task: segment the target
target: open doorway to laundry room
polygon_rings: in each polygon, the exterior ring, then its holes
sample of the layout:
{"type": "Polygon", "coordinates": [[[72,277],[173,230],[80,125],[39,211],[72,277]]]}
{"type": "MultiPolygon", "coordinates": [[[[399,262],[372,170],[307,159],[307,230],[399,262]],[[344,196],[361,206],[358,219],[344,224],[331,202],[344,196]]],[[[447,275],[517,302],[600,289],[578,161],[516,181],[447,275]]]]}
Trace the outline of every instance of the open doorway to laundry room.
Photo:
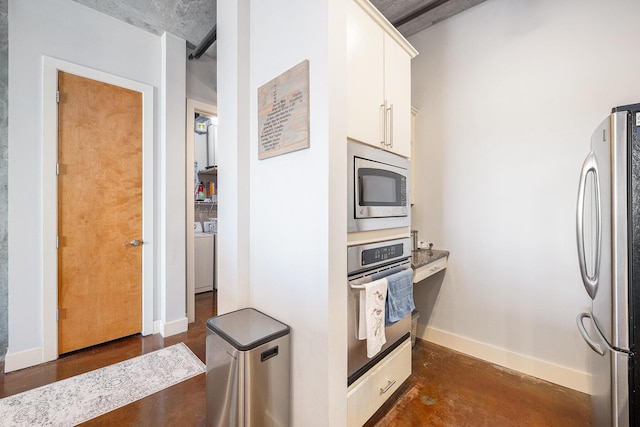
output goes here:
{"type": "Polygon", "coordinates": [[[213,292],[214,304],[217,300],[217,258],[216,254],[218,198],[217,189],[218,180],[217,169],[217,110],[215,106],[192,99],[187,99],[186,118],[186,201],[186,282],[187,319],[190,323],[195,321],[195,293],[213,292]]]}

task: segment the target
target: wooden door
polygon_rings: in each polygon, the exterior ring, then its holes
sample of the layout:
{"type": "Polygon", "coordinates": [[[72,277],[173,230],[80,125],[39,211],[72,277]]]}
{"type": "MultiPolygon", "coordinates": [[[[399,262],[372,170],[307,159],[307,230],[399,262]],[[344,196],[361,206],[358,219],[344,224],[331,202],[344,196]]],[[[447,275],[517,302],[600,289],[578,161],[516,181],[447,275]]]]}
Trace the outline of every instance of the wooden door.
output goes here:
{"type": "Polygon", "coordinates": [[[141,332],[142,328],[142,246],[133,246],[125,243],[142,239],[142,93],[66,73],[59,71],[58,152],[59,171],[58,182],[58,350],[60,354],[141,332]]]}

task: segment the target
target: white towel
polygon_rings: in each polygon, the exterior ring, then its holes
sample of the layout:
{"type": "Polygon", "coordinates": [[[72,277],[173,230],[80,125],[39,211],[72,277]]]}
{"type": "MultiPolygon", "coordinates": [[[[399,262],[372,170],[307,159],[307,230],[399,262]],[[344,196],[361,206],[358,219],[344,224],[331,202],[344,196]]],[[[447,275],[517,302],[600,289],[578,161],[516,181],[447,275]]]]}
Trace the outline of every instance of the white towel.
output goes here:
{"type": "Polygon", "coordinates": [[[377,354],[386,342],[385,331],[385,304],[387,293],[387,281],[385,278],[363,284],[364,290],[360,290],[358,340],[367,339],[367,357],[371,358],[377,354]]]}

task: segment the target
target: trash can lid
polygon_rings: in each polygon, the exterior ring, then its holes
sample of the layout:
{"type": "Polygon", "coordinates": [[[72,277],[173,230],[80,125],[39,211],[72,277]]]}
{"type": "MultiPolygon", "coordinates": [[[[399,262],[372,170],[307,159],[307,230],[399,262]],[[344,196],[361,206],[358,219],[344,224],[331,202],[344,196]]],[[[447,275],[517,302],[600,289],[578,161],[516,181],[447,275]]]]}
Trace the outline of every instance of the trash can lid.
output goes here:
{"type": "Polygon", "coordinates": [[[241,351],[246,351],[283,336],[289,334],[290,328],[286,325],[259,311],[252,308],[246,308],[210,318],[207,322],[207,328],[223,338],[237,349],[241,351]]]}

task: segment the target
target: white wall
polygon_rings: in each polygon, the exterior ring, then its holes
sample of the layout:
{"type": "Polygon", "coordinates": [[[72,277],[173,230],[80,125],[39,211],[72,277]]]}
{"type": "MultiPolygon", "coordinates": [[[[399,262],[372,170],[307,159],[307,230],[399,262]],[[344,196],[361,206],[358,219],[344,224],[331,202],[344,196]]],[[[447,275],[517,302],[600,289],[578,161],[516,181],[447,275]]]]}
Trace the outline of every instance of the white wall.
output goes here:
{"type": "Polygon", "coordinates": [[[186,45],[184,40],[174,35],[165,32],[161,38],[161,93],[159,121],[162,125],[158,148],[159,159],[158,168],[159,205],[157,209],[159,220],[158,241],[159,245],[158,270],[161,309],[157,316],[160,321],[160,331],[163,336],[173,335],[187,330],[186,305],[186,244],[185,227],[186,217],[185,198],[186,126],[186,45]]]}
{"type": "Polygon", "coordinates": [[[193,99],[213,105],[217,105],[217,60],[207,55],[203,55],[199,59],[187,60],[186,67],[187,71],[186,90],[187,98],[193,99]]]}
{"type": "MultiPolygon", "coordinates": [[[[240,188],[250,193],[248,209],[249,288],[240,293],[233,281],[235,272],[227,272],[229,265],[223,265],[219,285],[219,297],[226,310],[234,308],[229,301],[234,300],[237,309],[248,304],[291,326],[292,402],[292,425],[318,426],[346,425],[346,241],[345,194],[346,158],[345,89],[346,45],[345,2],[337,0],[306,2],[281,0],[273,2],[250,2],[250,8],[241,11],[225,6],[225,15],[218,9],[219,22],[227,23],[241,16],[234,33],[221,25],[219,32],[219,95],[220,143],[248,144],[248,152],[243,153],[237,147],[231,155],[227,149],[221,154],[219,210],[221,252],[243,253],[226,237],[239,231],[224,229],[232,220],[223,204],[225,184],[222,179],[227,155],[237,156],[238,166],[249,166],[249,188],[240,188]],[[305,59],[310,62],[310,148],[264,160],[258,160],[257,89],[305,59]],[[249,132],[233,142],[222,136],[230,134],[228,115],[232,109],[238,120],[249,117],[249,132]],[[235,66],[228,60],[243,56],[243,43],[248,43],[250,65],[248,79],[226,73],[235,66]],[[249,41],[245,40],[238,28],[250,22],[249,41]],[[243,109],[228,100],[227,95],[237,97],[238,104],[248,101],[248,109],[243,109]],[[233,53],[228,51],[232,42],[226,36],[232,37],[237,45],[233,53]],[[228,87],[235,84],[237,88],[248,87],[248,93],[228,87]]],[[[249,3],[240,2],[240,10],[249,3]]]]}
{"type": "Polygon", "coordinates": [[[640,64],[636,40],[640,3],[632,0],[596,1],[535,1],[490,0],[409,38],[420,54],[412,64],[412,104],[420,110],[416,126],[416,204],[413,210],[414,227],[420,231],[420,238],[452,252],[446,273],[419,285],[416,294],[423,312],[420,322],[428,326],[423,335],[500,362],[565,385],[586,391],[589,349],[576,330],[575,316],[588,308],[589,301],[579,278],[575,237],[575,208],[579,169],[588,150],[591,133],[613,106],[639,102],[638,72],[640,64]]]}
{"type": "MultiPolygon", "coordinates": [[[[153,107],[156,122],[154,128],[157,141],[162,134],[174,135],[171,126],[164,126],[167,122],[182,123],[180,134],[184,140],[184,71],[177,84],[174,73],[162,80],[163,59],[175,58],[175,40],[172,48],[168,49],[161,43],[161,38],[68,0],[32,0],[27,2],[9,0],[9,11],[9,151],[9,355],[15,355],[26,350],[38,350],[42,345],[42,254],[43,250],[42,231],[43,213],[41,184],[42,180],[42,59],[44,55],[92,68],[154,86],[163,99],[175,100],[177,86],[182,98],[179,109],[170,108],[160,120],[159,100],[153,107]],[[163,80],[169,87],[170,94],[166,95],[163,80]]],[[[179,312],[184,316],[184,298],[167,298],[184,291],[184,278],[180,281],[173,280],[184,264],[184,251],[169,264],[160,266],[169,281],[156,284],[155,295],[167,295],[165,313],[154,312],[154,319],[161,319],[168,322],[176,320],[179,312]]],[[[156,172],[169,170],[169,180],[180,170],[179,179],[184,179],[184,143],[174,139],[167,144],[172,149],[163,170],[156,165],[156,172]]],[[[179,186],[182,192],[178,194],[167,194],[171,189],[158,184],[156,194],[164,193],[168,212],[163,212],[167,219],[184,217],[184,185],[179,186]],[[174,199],[181,201],[180,205],[175,206],[174,199]]],[[[161,243],[167,247],[184,242],[184,226],[180,224],[181,232],[174,232],[173,225],[163,227],[161,221],[152,245],[161,243]]]]}
{"type": "Polygon", "coordinates": [[[249,120],[249,75],[250,71],[249,10],[250,0],[240,0],[236,2],[217,2],[218,38],[218,59],[221,65],[218,70],[219,98],[217,111],[219,144],[218,149],[218,217],[217,258],[218,314],[223,314],[249,305],[250,288],[249,271],[249,233],[250,217],[249,206],[250,200],[249,141],[250,137],[249,120]]]}
{"type": "MultiPolygon", "coordinates": [[[[251,148],[250,153],[251,179],[251,304],[290,325],[292,329],[292,365],[293,425],[344,425],[344,419],[339,419],[340,412],[331,409],[345,400],[346,363],[338,363],[346,360],[346,269],[345,184],[343,178],[339,189],[331,184],[330,177],[346,177],[346,127],[339,106],[335,94],[344,84],[339,65],[345,66],[346,48],[346,25],[344,18],[329,16],[328,1],[318,1],[311,4],[292,0],[282,0],[277,2],[256,2],[251,11],[251,93],[256,94],[259,87],[307,58],[310,63],[310,148],[264,160],[257,160],[257,114],[251,114],[251,148]],[[343,34],[341,57],[328,39],[329,31],[343,34]],[[331,320],[344,320],[339,328],[331,328],[331,320]],[[342,256],[339,260],[331,259],[337,250],[342,256]],[[336,272],[342,272],[339,280],[333,279],[336,272]],[[338,133],[338,137],[331,139],[332,133],[338,133]],[[331,285],[343,287],[331,290],[331,285]],[[337,159],[335,167],[330,166],[337,159]]],[[[257,112],[257,96],[253,96],[250,111],[257,112]]]]}

